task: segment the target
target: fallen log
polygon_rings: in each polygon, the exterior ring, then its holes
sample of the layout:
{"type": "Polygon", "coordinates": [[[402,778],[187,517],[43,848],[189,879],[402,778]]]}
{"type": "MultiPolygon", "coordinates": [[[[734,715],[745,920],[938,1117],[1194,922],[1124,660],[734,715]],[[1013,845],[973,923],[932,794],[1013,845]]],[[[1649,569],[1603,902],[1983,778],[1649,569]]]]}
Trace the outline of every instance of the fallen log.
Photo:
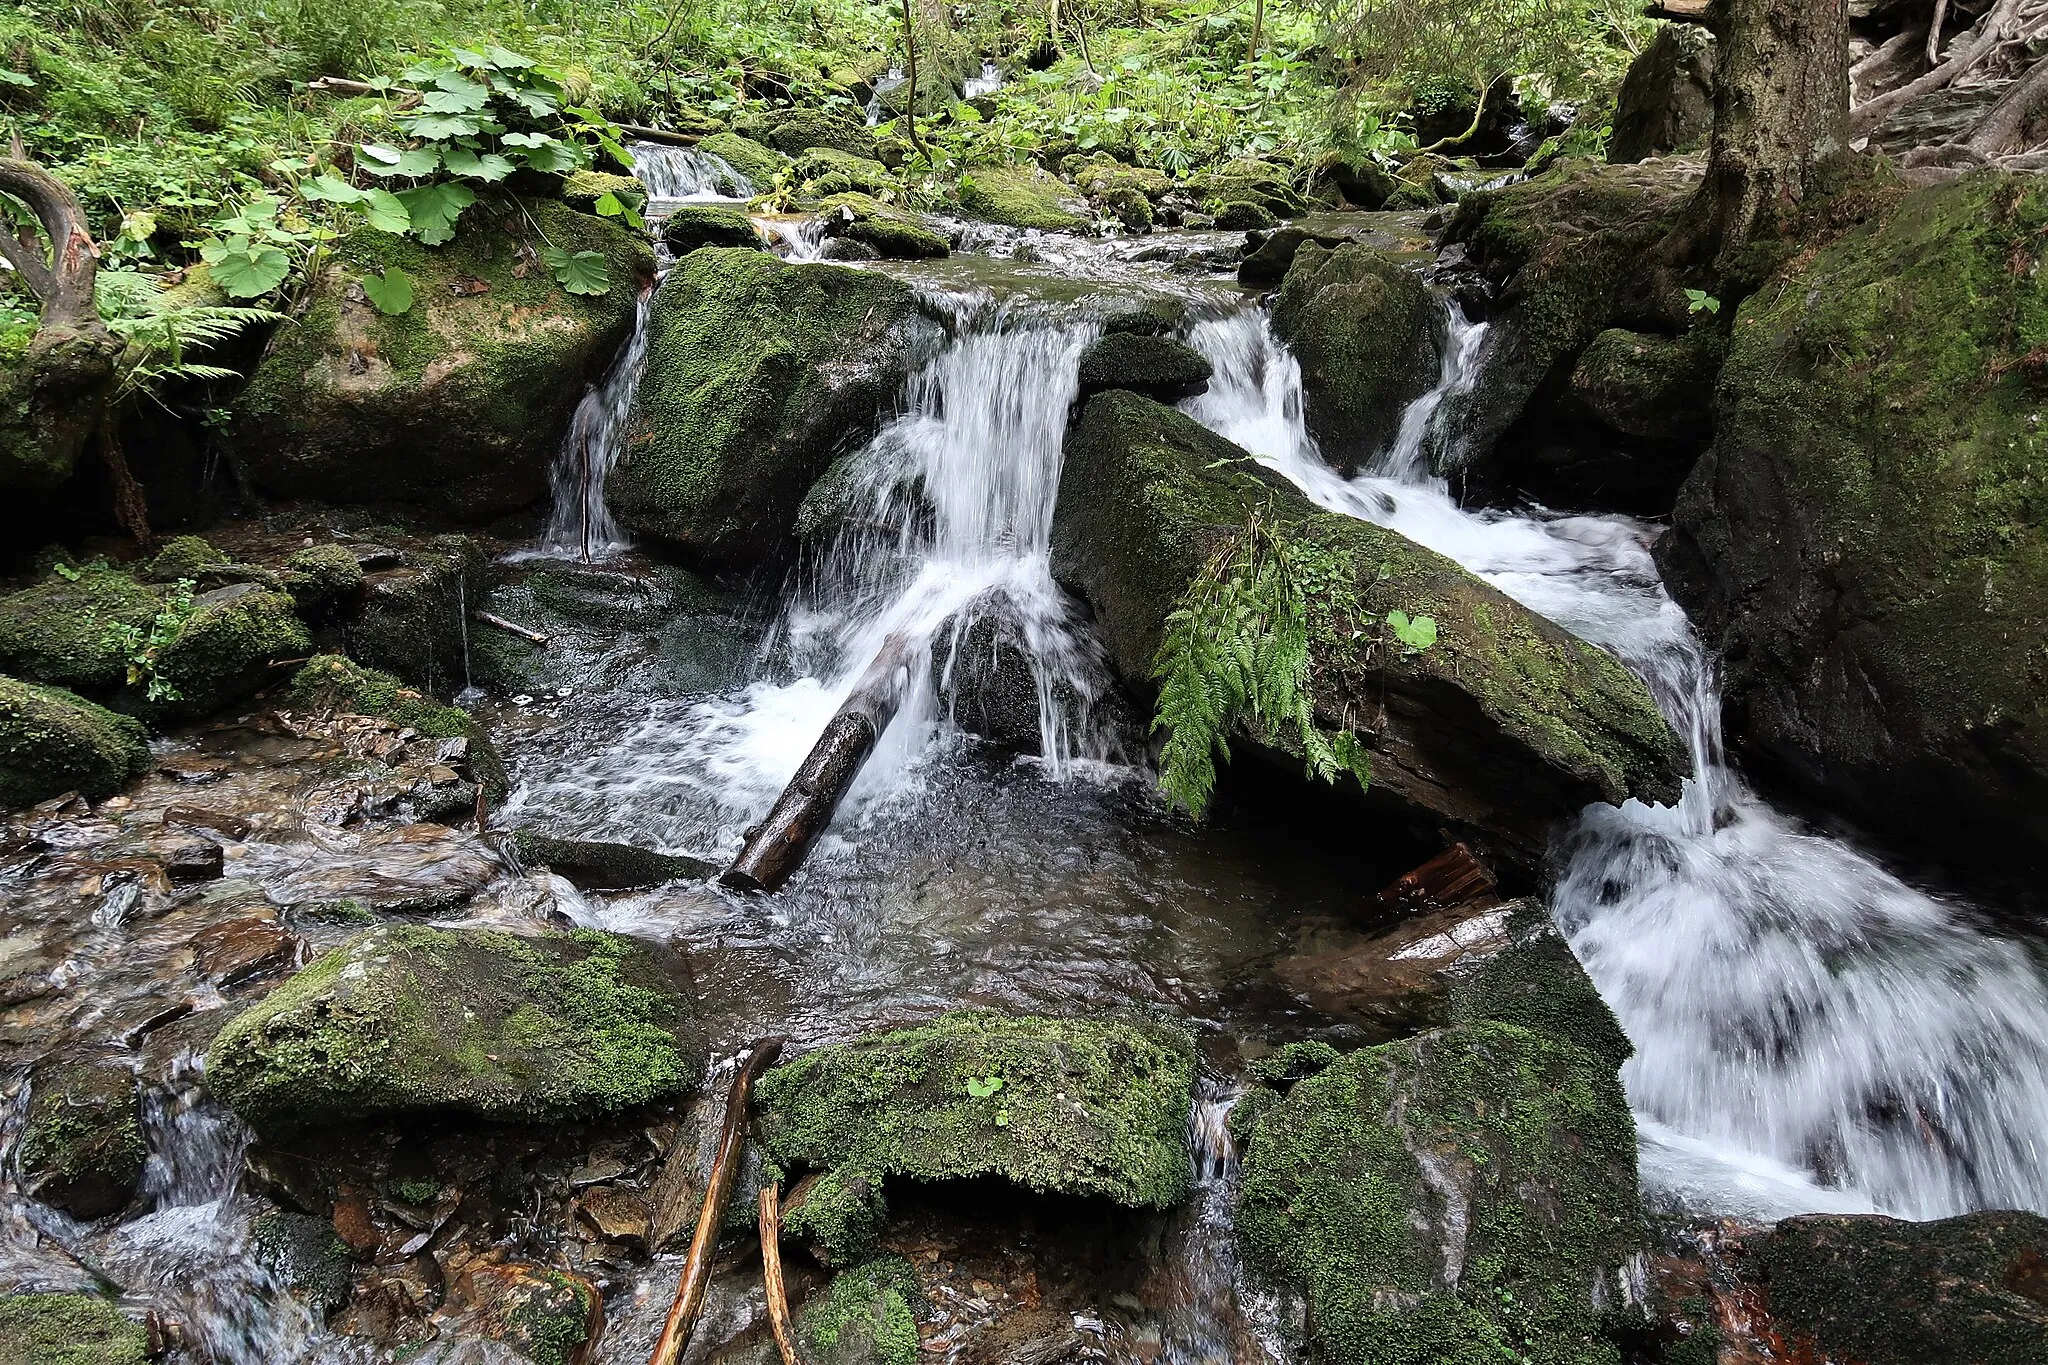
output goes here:
{"type": "Polygon", "coordinates": [[[674,1365],[687,1345],[703,1305],[724,1211],[744,1148],[751,1091],[755,1079],[776,1059],[785,1041],[779,1037],[757,1041],[736,1072],[729,1088],[718,1149],[676,1295],[650,1359],[650,1365],[674,1365]]]}
{"type": "Polygon", "coordinates": [[[768,1315],[772,1333],[784,1365],[804,1365],[796,1344],[795,1332],[790,1317],[780,1254],[781,1223],[778,1187],[771,1181],[759,1191],[758,1223],[768,1315]]]}
{"type": "Polygon", "coordinates": [[[736,890],[774,892],[801,866],[900,705],[912,651],[908,639],[893,635],[887,639],[764,820],[748,831],[742,848],[720,881],[736,890]]]}
{"type": "Polygon", "coordinates": [[[1458,842],[1441,854],[1398,878],[1376,897],[1382,909],[1390,912],[1411,914],[1458,906],[1497,895],[1497,884],[1493,876],[1464,843],[1458,842]]]}

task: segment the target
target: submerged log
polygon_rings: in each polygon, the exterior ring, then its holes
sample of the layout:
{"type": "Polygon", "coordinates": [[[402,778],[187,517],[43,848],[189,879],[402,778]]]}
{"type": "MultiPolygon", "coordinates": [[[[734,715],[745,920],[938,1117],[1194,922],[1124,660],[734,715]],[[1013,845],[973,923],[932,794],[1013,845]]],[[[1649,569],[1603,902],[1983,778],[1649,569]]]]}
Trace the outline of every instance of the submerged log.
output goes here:
{"type": "Polygon", "coordinates": [[[1385,911],[1408,914],[1458,906],[1496,896],[1497,885],[1493,876],[1464,843],[1458,842],[1441,854],[1398,878],[1378,895],[1379,904],[1385,911]]]}
{"type": "Polygon", "coordinates": [[[737,890],[771,892],[780,888],[801,865],[821,835],[900,704],[912,651],[908,639],[894,634],[887,639],[764,820],[748,832],[743,847],[720,881],[737,890]]]}
{"type": "Polygon", "coordinates": [[[724,1210],[743,1155],[752,1083],[780,1054],[784,1039],[770,1038],[757,1041],[737,1070],[729,1088],[718,1149],[674,1302],[650,1358],[650,1365],[674,1365],[687,1346],[704,1301],[724,1210]]]}

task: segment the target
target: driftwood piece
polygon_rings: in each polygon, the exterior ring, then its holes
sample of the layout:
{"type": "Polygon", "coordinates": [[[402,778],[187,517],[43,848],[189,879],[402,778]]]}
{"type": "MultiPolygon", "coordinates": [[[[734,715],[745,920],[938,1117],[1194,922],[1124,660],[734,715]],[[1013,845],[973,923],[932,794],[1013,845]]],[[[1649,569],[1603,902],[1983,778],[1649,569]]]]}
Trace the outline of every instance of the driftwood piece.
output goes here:
{"type": "Polygon", "coordinates": [[[1441,854],[1398,878],[1382,891],[1377,898],[1381,907],[1388,912],[1408,914],[1458,906],[1497,895],[1497,883],[1493,876],[1464,843],[1458,842],[1441,854]]]}
{"type": "Polygon", "coordinates": [[[781,1221],[778,1187],[771,1181],[759,1191],[758,1223],[768,1315],[772,1333],[784,1365],[803,1365],[790,1315],[780,1253],[781,1221]]]}
{"type": "Polygon", "coordinates": [[[729,1088],[718,1149],[676,1296],[650,1358],[650,1365],[674,1365],[688,1343],[702,1309],[724,1211],[744,1148],[752,1084],[780,1053],[784,1039],[770,1038],[757,1041],[737,1070],[729,1088]]]}
{"type": "Polygon", "coordinates": [[[801,866],[900,705],[912,650],[904,636],[889,636],[765,819],[747,833],[743,847],[721,879],[726,886],[739,890],[774,892],[801,866]]]}
{"type": "Polygon", "coordinates": [[[549,638],[546,634],[521,625],[493,613],[477,609],[472,614],[476,620],[527,640],[536,645],[546,645],[549,638]]]}
{"type": "Polygon", "coordinates": [[[2042,58],[2010,86],[1991,107],[1965,143],[1971,151],[1986,157],[1996,157],[2024,150],[2025,132],[2028,125],[2048,104],[2048,58],[2042,58]]]}

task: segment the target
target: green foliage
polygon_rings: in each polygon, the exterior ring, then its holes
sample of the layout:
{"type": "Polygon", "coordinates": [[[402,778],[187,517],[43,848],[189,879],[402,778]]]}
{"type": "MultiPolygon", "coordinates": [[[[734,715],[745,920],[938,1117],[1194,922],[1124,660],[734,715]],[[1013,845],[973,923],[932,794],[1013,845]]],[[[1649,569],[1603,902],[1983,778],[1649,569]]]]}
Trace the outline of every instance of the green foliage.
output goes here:
{"type": "Polygon", "coordinates": [[[164,385],[177,380],[232,380],[240,378],[238,371],[197,361],[193,356],[241,334],[246,328],[283,321],[283,314],[261,308],[226,305],[181,306],[165,297],[156,278],[129,270],[101,270],[95,277],[96,304],[105,325],[126,345],[117,367],[116,399],[136,395],[158,398],[164,385]]]}
{"type": "Polygon", "coordinates": [[[1721,307],[1721,301],[1704,290],[1688,288],[1684,291],[1688,301],[1688,313],[1696,315],[1704,312],[1710,315],[1718,314],[1721,307]]]}
{"type": "MultiPolygon", "coordinates": [[[[1309,774],[1333,784],[1341,773],[1350,773],[1364,788],[1372,777],[1369,756],[1352,731],[1325,732],[1314,722],[1311,686],[1309,599],[1331,602],[1334,614],[1355,617],[1354,569],[1341,555],[1278,534],[1265,515],[1255,508],[1195,576],[1168,617],[1153,671],[1161,686],[1152,730],[1167,730],[1159,787],[1196,818],[1205,811],[1216,781],[1216,757],[1229,758],[1228,736],[1241,726],[1263,745],[1291,737],[1302,749],[1309,774]]],[[[1423,638],[1420,621],[1429,621],[1424,649],[1435,640],[1435,623],[1425,617],[1407,627],[1416,641],[1423,638]]]]}
{"type": "Polygon", "coordinates": [[[281,216],[279,201],[263,193],[246,200],[236,212],[208,224],[213,235],[199,245],[200,256],[211,269],[213,279],[232,299],[259,299],[280,288],[292,270],[295,256],[301,256],[317,241],[332,235],[323,230],[299,226],[281,216]]]}
{"type": "Polygon", "coordinates": [[[126,681],[129,686],[146,686],[146,699],[151,702],[183,700],[182,692],[167,679],[158,675],[157,667],[162,654],[175,643],[196,611],[193,594],[196,584],[190,579],[179,579],[173,586],[169,597],[146,629],[130,623],[116,621],[107,623],[104,633],[104,645],[126,656],[126,681]]]}
{"type": "Polygon", "coordinates": [[[573,253],[554,247],[545,247],[541,254],[556,279],[569,293],[596,296],[605,294],[609,288],[609,276],[605,257],[599,252],[587,250],[573,253]]]}
{"type": "Polygon", "coordinates": [[[366,297],[379,312],[389,316],[404,315],[413,305],[414,293],[412,277],[400,267],[393,265],[387,267],[382,273],[365,275],[361,282],[366,297]]]}

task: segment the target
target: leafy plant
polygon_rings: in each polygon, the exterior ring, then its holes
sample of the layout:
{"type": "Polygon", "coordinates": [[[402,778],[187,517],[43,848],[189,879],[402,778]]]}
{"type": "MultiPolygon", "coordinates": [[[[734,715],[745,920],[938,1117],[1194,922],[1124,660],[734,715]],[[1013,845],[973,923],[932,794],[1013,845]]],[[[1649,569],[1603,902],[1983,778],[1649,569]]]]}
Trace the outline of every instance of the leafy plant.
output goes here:
{"type": "Polygon", "coordinates": [[[1719,313],[1722,301],[1703,290],[1687,288],[1685,292],[1688,302],[1688,313],[1696,315],[1704,312],[1711,315],[1719,313]]]}
{"type": "Polygon", "coordinates": [[[360,280],[365,296],[380,313],[393,316],[402,315],[409,311],[414,301],[413,281],[409,274],[397,266],[391,266],[379,275],[366,275],[360,280]]]}
{"type": "Polygon", "coordinates": [[[146,685],[145,696],[149,702],[182,701],[182,692],[156,672],[161,653],[175,642],[196,611],[193,579],[179,579],[173,587],[171,595],[155,616],[146,633],[141,627],[126,623],[110,623],[104,628],[103,641],[107,647],[120,649],[126,657],[126,679],[129,686],[146,685]]]}
{"type": "Polygon", "coordinates": [[[167,305],[157,278],[134,271],[98,271],[95,282],[96,302],[103,322],[126,346],[118,362],[114,400],[136,395],[158,399],[165,384],[181,379],[232,380],[241,377],[237,371],[198,360],[193,357],[255,325],[281,322],[282,313],[248,306],[214,305],[181,308],[167,305]]]}
{"type": "Polygon", "coordinates": [[[1001,1075],[994,1075],[984,1079],[969,1077],[966,1082],[966,1087],[970,1096],[978,1099],[991,1097],[1004,1087],[1005,1081],[1001,1075]]]}
{"type": "Polygon", "coordinates": [[[1403,610],[1395,609],[1386,614],[1386,622],[1406,653],[1413,654],[1427,650],[1436,643],[1438,636],[1437,622],[1431,616],[1419,615],[1411,619],[1403,610]]]}
{"type": "Polygon", "coordinates": [[[213,235],[200,243],[200,256],[210,267],[213,279],[233,299],[255,299],[269,295],[285,282],[298,258],[333,236],[333,232],[284,213],[278,200],[266,193],[250,197],[237,211],[208,225],[213,235]]]}
{"type": "Polygon", "coordinates": [[[1291,734],[1302,749],[1309,774],[1330,782],[1349,772],[1364,788],[1371,779],[1370,758],[1352,731],[1322,731],[1313,718],[1308,604],[1312,594],[1342,602],[1349,592],[1350,566],[1336,555],[1280,536],[1256,509],[1195,576],[1168,617],[1153,672],[1162,685],[1152,729],[1167,731],[1159,781],[1164,794],[1199,818],[1214,791],[1217,755],[1229,761],[1229,734],[1241,725],[1263,744],[1291,734]]]}

